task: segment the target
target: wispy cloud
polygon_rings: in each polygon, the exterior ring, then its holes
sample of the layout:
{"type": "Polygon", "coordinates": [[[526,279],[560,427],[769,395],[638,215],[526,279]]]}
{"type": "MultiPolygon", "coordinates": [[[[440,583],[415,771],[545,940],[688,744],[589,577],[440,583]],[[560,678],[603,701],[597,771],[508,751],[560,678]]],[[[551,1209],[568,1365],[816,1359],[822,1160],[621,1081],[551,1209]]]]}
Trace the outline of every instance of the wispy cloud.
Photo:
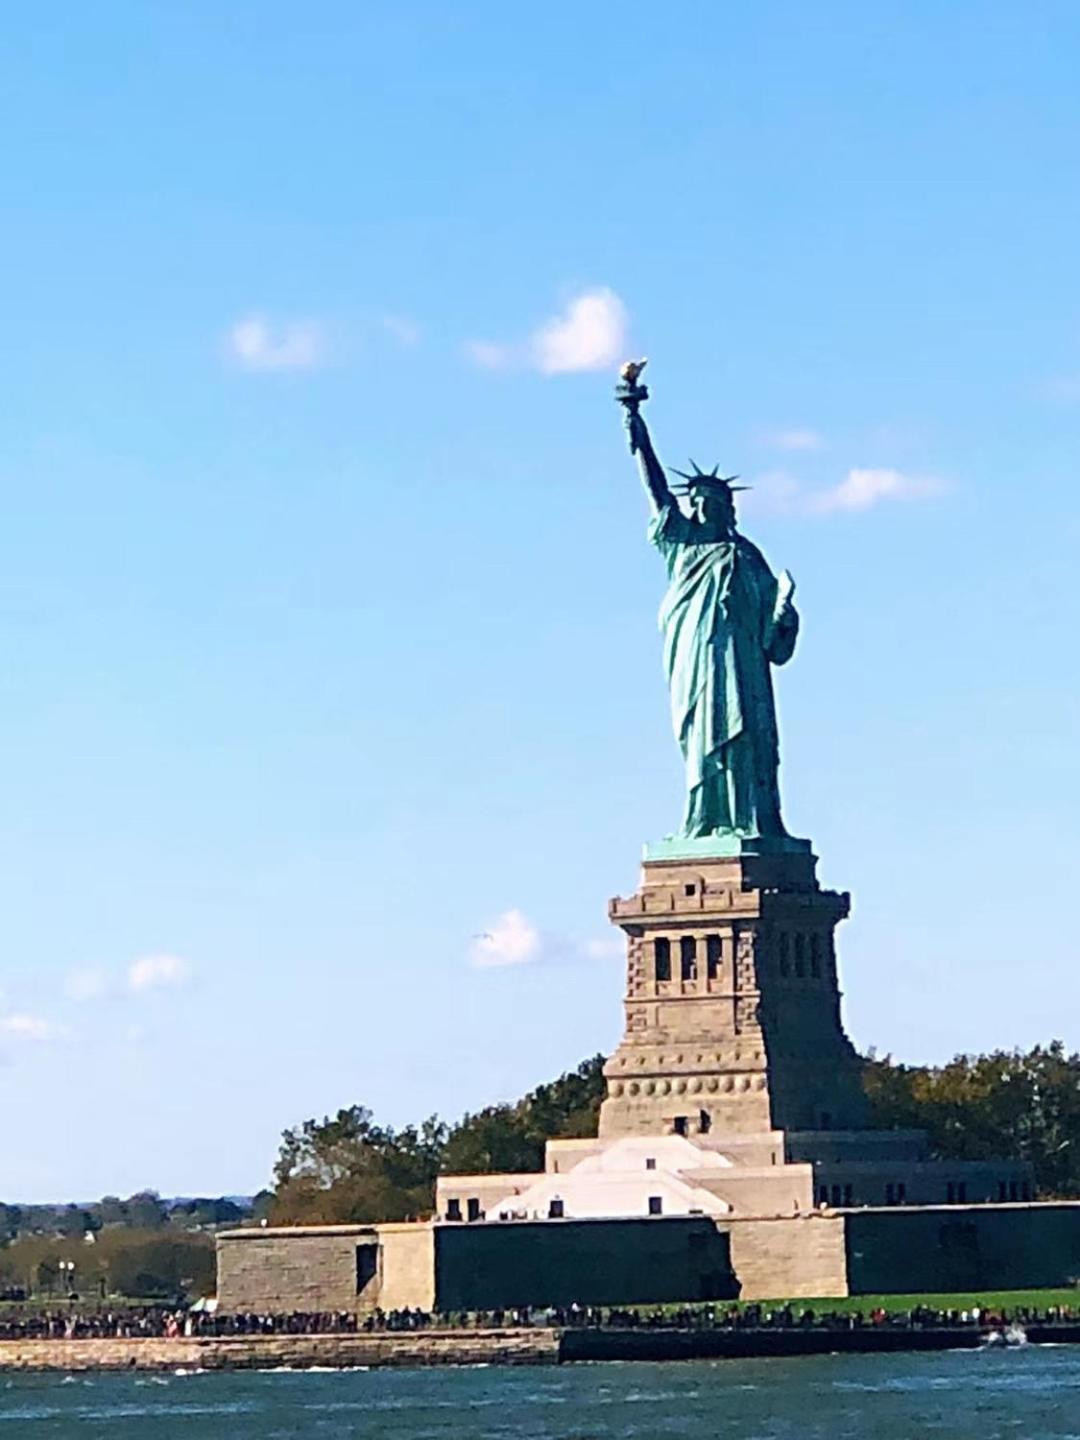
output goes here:
{"type": "Polygon", "coordinates": [[[492,370],[508,368],[515,363],[514,354],[514,347],[484,340],[467,340],[463,346],[463,350],[468,359],[479,368],[492,370]]]}
{"type": "Polygon", "coordinates": [[[778,514],[795,513],[805,506],[805,495],[803,483],[785,469],[774,469],[763,472],[758,472],[747,479],[748,491],[739,497],[740,507],[754,512],[761,511],[778,514]]]}
{"type": "Polygon", "coordinates": [[[64,983],[64,993],[67,998],[78,1003],[83,1003],[100,998],[106,994],[110,987],[109,977],[103,970],[96,968],[84,968],[70,972],[66,977],[64,983]]]}
{"type": "Polygon", "coordinates": [[[539,956],[541,947],[539,931],[519,909],[514,908],[503,913],[488,929],[474,936],[470,949],[470,958],[473,965],[482,968],[513,966],[530,962],[539,956]]]}
{"type": "Polygon", "coordinates": [[[537,962],[582,959],[603,960],[624,954],[624,944],[621,935],[595,937],[583,941],[541,929],[519,909],[514,908],[504,912],[489,928],[473,937],[469,953],[470,963],[479,968],[494,968],[516,966],[537,962]]]}
{"type": "Polygon", "coordinates": [[[808,499],[808,508],[817,512],[864,511],[886,501],[906,501],[930,498],[941,493],[944,488],[940,480],[930,476],[918,476],[887,468],[852,468],[838,484],[810,495],[808,499]]]}
{"type": "Polygon", "coordinates": [[[295,321],[272,323],[264,315],[252,314],[237,321],[226,334],[226,351],[232,359],[245,369],[256,371],[310,370],[319,367],[326,360],[326,342],[322,327],[314,321],[295,321]]]}
{"type": "Polygon", "coordinates": [[[768,442],[773,448],[787,452],[816,452],[824,447],[824,439],[820,433],[812,429],[804,428],[774,430],[766,437],[768,442]]]}
{"type": "Polygon", "coordinates": [[[1080,374],[1071,375],[1058,377],[1047,382],[1044,388],[1048,399],[1068,404],[1080,403],[1080,374]]]}
{"type": "Polygon", "coordinates": [[[0,1016],[0,1034],[6,1036],[34,1041],[46,1041],[57,1037],[63,1033],[63,1028],[42,1017],[23,1013],[13,1013],[0,1016]]]}
{"type": "Polygon", "coordinates": [[[619,296],[609,288],[599,287],[574,296],[562,311],[541,323],[524,342],[500,342],[483,339],[466,341],[464,352],[474,364],[486,369],[529,368],[550,375],[601,370],[614,365],[623,355],[627,345],[628,317],[626,308],[619,296]]]}
{"type": "Polygon", "coordinates": [[[128,968],[128,985],[131,990],[138,993],[154,989],[181,986],[189,980],[191,972],[190,964],[181,957],[169,954],[156,954],[136,958],[128,968]]]}
{"type": "Polygon", "coordinates": [[[944,493],[948,486],[939,478],[928,475],[914,475],[891,468],[856,467],[848,470],[843,478],[831,486],[810,486],[785,469],[775,469],[756,474],[750,478],[750,489],[744,498],[747,509],[785,515],[820,515],[864,512],[885,503],[908,502],[930,499],[944,493]]]}
{"type": "Polygon", "coordinates": [[[618,959],[624,957],[626,952],[626,944],[625,937],[620,933],[613,933],[607,936],[594,938],[585,942],[581,949],[582,953],[590,959],[601,960],[618,959]]]}
{"type": "Polygon", "coordinates": [[[380,318],[379,323],[382,330],[402,348],[414,348],[421,342],[422,330],[418,323],[409,317],[394,313],[385,313],[380,318]]]}

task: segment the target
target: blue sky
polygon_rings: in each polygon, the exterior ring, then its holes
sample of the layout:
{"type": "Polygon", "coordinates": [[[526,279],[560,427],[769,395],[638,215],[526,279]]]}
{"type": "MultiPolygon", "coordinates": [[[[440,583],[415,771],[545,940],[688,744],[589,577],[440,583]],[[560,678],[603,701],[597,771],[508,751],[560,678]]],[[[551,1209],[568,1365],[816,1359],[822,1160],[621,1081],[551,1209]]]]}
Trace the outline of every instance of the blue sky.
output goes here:
{"type": "Polygon", "coordinates": [[[1080,531],[1079,16],[1071,4],[432,5],[106,2],[92,7],[11,7],[3,35],[3,304],[0,569],[0,1072],[6,1096],[0,1196],[52,1200],[155,1185],[167,1193],[249,1191],[266,1182],[281,1127],[358,1100],[392,1124],[508,1098],[618,1040],[622,973],[605,918],[608,896],[633,891],[640,846],[676,824],[682,798],[654,624],[663,578],[611,393],[616,359],[649,354],[650,422],[665,460],[722,464],[749,479],[743,526],[797,580],[804,635],[779,683],[786,818],[818,848],[823,880],[855,896],[841,940],[849,1025],[857,1042],[915,1060],[1080,1034],[1073,900],[1080,853],[1075,558],[1080,531]],[[500,937],[498,955],[474,951],[481,932],[500,937]]]}

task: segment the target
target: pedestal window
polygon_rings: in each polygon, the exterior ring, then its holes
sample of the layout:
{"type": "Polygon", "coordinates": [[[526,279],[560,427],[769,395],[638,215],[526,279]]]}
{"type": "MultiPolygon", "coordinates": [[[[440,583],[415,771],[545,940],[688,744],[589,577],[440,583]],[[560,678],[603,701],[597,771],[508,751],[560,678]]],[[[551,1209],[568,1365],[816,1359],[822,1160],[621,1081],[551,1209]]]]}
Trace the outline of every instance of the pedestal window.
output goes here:
{"type": "Polygon", "coordinates": [[[683,936],[680,941],[680,973],[682,981],[693,981],[697,979],[697,968],[696,941],[695,937],[683,936]]]}
{"type": "Polygon", "coordinates": [[[711,981],[719,978],[722,953],[722,944],[720,935],[713,934],[706,937],[706,951],[707,979],[711,981]]]}
{"type": "Polygon", "coordinates": [[[659,937],[654,942],[654,954],[655,978],[657,982],[665,982],[671,980],[671,951],[670,940],[665,937],[659,937]]]}

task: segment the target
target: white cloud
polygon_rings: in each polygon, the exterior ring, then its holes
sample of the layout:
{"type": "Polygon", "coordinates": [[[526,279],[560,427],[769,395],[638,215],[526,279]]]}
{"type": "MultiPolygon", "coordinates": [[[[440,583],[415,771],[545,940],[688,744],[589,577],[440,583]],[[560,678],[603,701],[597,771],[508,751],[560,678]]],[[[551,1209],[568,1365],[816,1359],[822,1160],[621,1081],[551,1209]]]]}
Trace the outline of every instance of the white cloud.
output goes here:
{"type": "Polygon", "coordinates": [[[237,321],[230,329],[226,337],[226,348],[231,357],[246,369],[262,371],[305,370],[315,368],[325,360],[325,338],[321,327],[313,321],[293,321],[273,325],[263,316],[254,314],[237,321]]]}
{"type": "Polygon", "coordinates": [[[749,478],[749,491],[741,498],[741,510],[784,515],[814,515],[863,512],[885,501],[907,501],[925,499],[941,494],[947,487],[939,478],[923,475],[914,476],[891,468],[851,468],[840,482],[825,488],[811,488],[786,469],[776,469],[758,473],[749,478]]]}
{"type": "Polygon", "coordinates": [[[621,298],[609,288],[600,287],[582,293],[571,299],[563,311],[539,325],[523,344],[508,344],[486,340],[470,340],[463,345],[466,356],[480,368],[499,369],[523,366],[550,375],[600,370],[613,366],[622,358],[627,347],[628,315],[621,298]]]}
{"type": "Polygon", "coordinates": [[[37,1041],[44,1041],[52,1039],[62,1033],[62,1028],[43,1018],[23,1013],[13,1013],[0,1017],[0,1034],[37,1041]]]}
{"type": "Polygon", "coordinates": [[[774,432],[767,439],[774,448],[789,452],[813,452],[822,449],[824,445],[824,439],[819,433],[811,429],[787,429],[774,432]]]}
{"type": "Polygon", "coordinates": [[[628,318],[624,304],[612,290],[604,288],[588,292],[571,301],[564,312],[542,325],[532,338],[531,351],[536,367],[546,374],[600,370],[613,365],[622,358],[626,345],[628,318]]]}
{"type": "Polygon", "coordinates": [[[541,949],[541,938],[538,930],[519,909],[510,909],[502,914],[489,929],[474,937],[470,950],[470,958],[473,965],[483,968],[519,965],[537,959],[541,949]]]}
{"type": "Polygon", "coordinates": [[[849,511],[854,512],[866,510],[885,500],[907,500],[927,498],[940,493],[942,489],[941,482],[930,476],[912,476],[894,469],[880,468],[851,468],[844,479],[834,486],[811,495],[806,503],[809,509],[819,512],[849,511]]]}
{"type": "Polygon", "coordinates": [[[474,364],[483,369],[499,369],[508,368],[515,362],[513,347],[483,340],[471,340],[464,342],[463,349],[464,353],[474,364]]]}
{"type": "Polygon", "coordinates": [[[625,955],[625,940],[619,933],[582,940],[539,929],[520,909],[514,908],[505,912],[486,930],[473,938],[469,953],[470,963],[479,968],[508,967],[537,962],[562,962],[580,960],[608,960],[625,955]]]}
{"type": "Polygon", "coordinates": [[[69,999],[81,1003],[102,997],[109,990],[109,979],[103,970],[92,968],[86,968],[70,972],[64,982],[64,994],[69,999]]]}
{"type": "Polygon", "coordinates": [[[178,956],[167,954],[158,954],[140,957],[133,961],[128,970],[128,982],[131,990],[141,992],[157,988],[174,987],[185,984],[190,977],[190,966],[186,960],[178,956]]]}
{"type": "Polygon", "coordinates": [[[418,345],[422,337],[422,332],[419,324],[407,316],[391,313],[385,313],[380,319],[380,325],[385,332],[403,348],[413,348],[418,345]]]}

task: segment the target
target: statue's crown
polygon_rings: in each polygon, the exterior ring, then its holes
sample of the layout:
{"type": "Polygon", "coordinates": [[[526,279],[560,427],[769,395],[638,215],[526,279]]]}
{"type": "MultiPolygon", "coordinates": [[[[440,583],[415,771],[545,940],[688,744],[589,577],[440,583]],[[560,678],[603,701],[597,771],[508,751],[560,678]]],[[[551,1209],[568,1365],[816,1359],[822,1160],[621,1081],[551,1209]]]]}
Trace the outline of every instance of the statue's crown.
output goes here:
{"type": "Polygon", "coordinates": [[[718,489],[731,494],[751,488],[732,484],[739,476],[721,476],[717,465],[709,472],[703,472],[692,458],[689,463],[694,467],[691,473],[683,472],[671,467],[671,472],[687,482],[684,486],[671,486],[672,491],[677,494],[688,493],[696,489],[718,489]]]}

